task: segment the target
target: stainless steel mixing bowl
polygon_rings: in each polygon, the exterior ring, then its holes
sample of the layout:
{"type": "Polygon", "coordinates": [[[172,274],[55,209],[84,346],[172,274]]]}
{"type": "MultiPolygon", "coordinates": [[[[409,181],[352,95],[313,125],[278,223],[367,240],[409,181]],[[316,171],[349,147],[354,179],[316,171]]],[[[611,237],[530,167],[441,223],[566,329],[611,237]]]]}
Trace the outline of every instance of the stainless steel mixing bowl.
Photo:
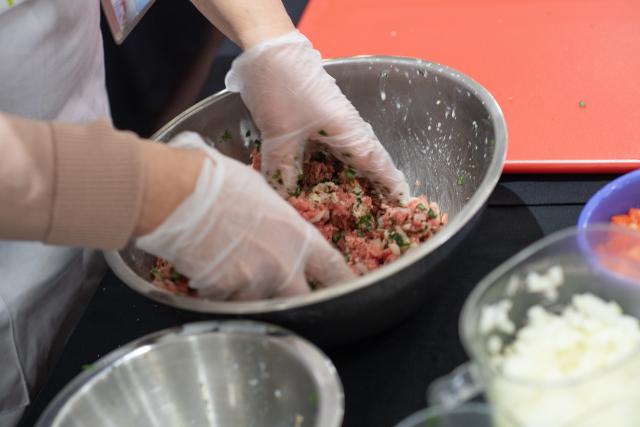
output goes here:
{"type": "MultiPolygon", "coordinates": [[[[124,250],[106,253],[107,261],[115,273],[130,287],[154,300],[180,308],[220,315],[242,315],[282,324],[322,345],[340,344],[374,333],[392,325],[408,315],[423,303],[426,294],[435,287],[451,285],[437,278],[437,272],[447,268],[447,263],[443,262],[470,229],[499,179],[505,158],[507,142],[507,130],[501,110],[489,92],[473,80],[453,69],[437,64],[414,59],[393,57],[357,57],[326,61],[326,68],[374,130],[398,166],[406,175],[414,194],[426,194],[449,213],[450,223],[433,237],[395,262],[346,284],[295,297],[248,302],[225,302],[172,294],[153,286],[148,279],[152,258],[131,245],[124,250]]],[[[206,99],[184,112],[156,133],[155,140],[166,141],[183,130],[196,131],[207,137],[223,153],[248,163],[257,133],[249,114],[238,95],[223,91],[206,99]]]]}
{"type": "Polygon", "coordinates": [[[92,368],[75,378],[51,403],[38,422],[37,426],[74,427],[130,426],[143,427],[177,426],[204,427],[219,426],[272,427],[339,427],[345,410],[342,387],[333,364],[315,346],[283,329],[267,324],[244,321],[194,323],[149,335],[120,348],[99,360],[92,368]]]}

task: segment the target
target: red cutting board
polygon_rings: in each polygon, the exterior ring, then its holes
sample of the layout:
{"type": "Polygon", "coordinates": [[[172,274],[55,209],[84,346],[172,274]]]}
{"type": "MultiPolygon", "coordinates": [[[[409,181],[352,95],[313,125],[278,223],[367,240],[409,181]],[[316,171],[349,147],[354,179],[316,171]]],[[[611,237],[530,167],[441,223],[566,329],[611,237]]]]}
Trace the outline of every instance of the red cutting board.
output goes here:
{"type": "Polygon", "coordinates": [[[505,114],[509,135],[508,159],[504,171],[516,173],[602,173],[623,172],[640,167],[640,0],[311,0],[299,26],[326,58],[366,54],[378,54],[416,57],[452,66],[478,81],[495,96],[505,114]]]}

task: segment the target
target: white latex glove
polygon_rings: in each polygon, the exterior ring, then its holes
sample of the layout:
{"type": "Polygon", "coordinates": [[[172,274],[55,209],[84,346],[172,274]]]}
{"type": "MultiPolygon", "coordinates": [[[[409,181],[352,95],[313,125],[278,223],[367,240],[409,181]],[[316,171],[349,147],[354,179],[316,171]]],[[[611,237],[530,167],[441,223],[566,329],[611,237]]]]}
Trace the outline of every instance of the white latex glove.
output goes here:
{"type": "Polygon", "coordinates": [[[314,140],[327,145],[333,154],[371,180],[383,194],[405,201],[409,195],[409,188],[404,176],[394,165],[392,160],[375,135],[370,125],[365,122],[328,73],[324,70],[320,53],[314,49],[308,39],[296,30],[285,35],[265,41],[247,50],[235,60],[225,80],[226,86],[230,91],[239,92],[262,135],[262,171],[270,184],[282,194],[294,191],[301,168],[302,154],[308,140],[314,140]]]}
{"type": "Polygon", "coordinates": [[[171,261],[177,270],[191,279],[190,286],[199,289],[199,293],[218,299],[249,300],[306,293],[311,292],[304,273],[326,285],[331,285],[354,277],[340,253],[325,240],[317,229],[303,219],[292,207],[270,188],[261,175],[250,167],[225,156],[206,144],[198,134],[186,132],[177,136],[169,143],[170,147],[205,150],[210,160],[203,163],[194,192],[155,230],[137,240],[137,247],[171,261]]]}

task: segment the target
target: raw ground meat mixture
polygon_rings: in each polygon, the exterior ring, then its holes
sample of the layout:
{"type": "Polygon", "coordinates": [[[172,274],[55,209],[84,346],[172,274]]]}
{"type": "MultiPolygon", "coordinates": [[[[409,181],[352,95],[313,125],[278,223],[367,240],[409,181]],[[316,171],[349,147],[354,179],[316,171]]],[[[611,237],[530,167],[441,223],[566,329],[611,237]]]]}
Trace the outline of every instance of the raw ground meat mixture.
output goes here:
{"type": "Polygon", "coordinates": [[[155,260],[155,265],[150,271],[151,278],[154,285],[167,290],[171,292],[189,295],[196,295],[198,290],[188,287],[189,279],[176,271],[171,263],[163,258],[157,257],[155,260]]]}
{"type": "MultiPolygon", "coordinates": [[[[318,151],[305,154],[304,169],[296,189],[288,198],[288,202],[307,220],[316,226],[323,236],[341,252],[354,272],[360,276],[395,260],[403,254],[428,239],[447,223],[448,215],[441,212],[437,203],[430,201],[424,195],[412,198],[406,205],[384,200],[367,179],[358,175],[355,171],[328,153],[318,151]]],[[[158,258],[150,274],[154,284],[173,292],[192,295],[197,292],[188,287],[188,279],[176,272],[171,264],[165,260],[158,258]]],[[[260,170],[260,155],[257,150],[252,153],[252,165],[255,169],[260,170]]],[[[277,171],[272,178],[276,180],[281,179],[277,171]]],[[[312,287],[320,285],[310,280],[312,287]]]]}

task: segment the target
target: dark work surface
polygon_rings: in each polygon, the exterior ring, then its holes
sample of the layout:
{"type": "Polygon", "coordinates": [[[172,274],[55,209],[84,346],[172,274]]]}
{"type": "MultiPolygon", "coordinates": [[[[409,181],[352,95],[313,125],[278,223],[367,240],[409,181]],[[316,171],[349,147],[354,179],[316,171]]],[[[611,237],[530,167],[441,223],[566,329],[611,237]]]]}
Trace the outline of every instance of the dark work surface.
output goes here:
{"type": "MultiPolygon", "coordinates": [[[[457,252],[460,262],[444,283],[429,283],[429,277],[424,277],[424,285],[438,288],[423,305],[422,309],[394,328],[369,339],[327,352],[337,367],[344,386],[346,398],[345,426],[390,426],[426,404],[425,395],[428,384],[437,377],[447,373],[467,359],[458,338],[458,315],[465,298],[478,281],[499,264],[531,243],[552,232],[574,225],[584,202],[614,176],[512,176],[503,178],[494,192],[477,228],[457,252]]],[[[28,410],[23,425],[30,427],[51,400],[81,369],[82,365],[92,362],[116,348],[140,336],[165,328],[193,321],[215,318],[159,305],[136,294],[120,282],[112,273],[108,273],[67,345],[47,384],[28,410]]]]}

